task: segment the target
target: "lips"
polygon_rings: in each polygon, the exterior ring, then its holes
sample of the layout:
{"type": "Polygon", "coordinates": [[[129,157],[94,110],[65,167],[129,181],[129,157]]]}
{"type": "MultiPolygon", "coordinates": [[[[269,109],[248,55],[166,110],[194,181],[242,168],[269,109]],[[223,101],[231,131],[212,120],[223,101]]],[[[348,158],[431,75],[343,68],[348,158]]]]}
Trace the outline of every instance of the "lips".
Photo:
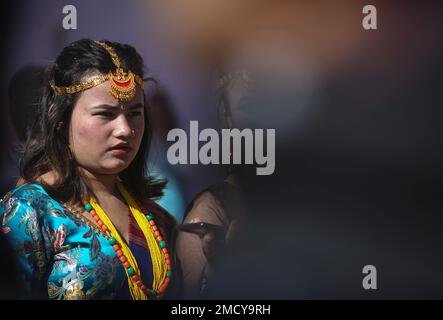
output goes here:
{"type": "Polygon", "coordinates": [[[123,155],[129,153],[132,149],[129,144],[125,143],[123,143],[114,146],[108,149],[114,154],[117,155],[123,155]]]}

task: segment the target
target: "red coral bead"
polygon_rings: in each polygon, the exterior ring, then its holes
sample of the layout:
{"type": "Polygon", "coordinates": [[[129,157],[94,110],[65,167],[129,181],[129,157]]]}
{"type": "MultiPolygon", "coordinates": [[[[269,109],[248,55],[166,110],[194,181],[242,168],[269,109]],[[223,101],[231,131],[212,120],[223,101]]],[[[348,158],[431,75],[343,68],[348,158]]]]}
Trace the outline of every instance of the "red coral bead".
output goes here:
{"type": "Polygon", "coordinates": [[[126,269],[130,268],[131,265],[130,264],[128,261],[125,261],[123,264],[126,269]]]}
{"type": "Polygon", "coordinates": [[[158,230],[157,226],[153,225],[152,228],[153,231],[157,231],[158,230]]]}
{"type": "Polygon", "coordinates": [[[125,256],[123,255],[121,256],[119,256],[120,261],[124,264],[128,261],[127,260],[125,256]]]}
{"type": "Polygon", "coordinates": [[[119,257],[123,256],[123,252],[121,250],[117,250],[116,253],[119,257]]]}
{"type": "Polygon", "coordinates": [[[121,248],[120,247],[118,244],[114,244],[113,247],[114,250],[117,251],[121,248]]]}

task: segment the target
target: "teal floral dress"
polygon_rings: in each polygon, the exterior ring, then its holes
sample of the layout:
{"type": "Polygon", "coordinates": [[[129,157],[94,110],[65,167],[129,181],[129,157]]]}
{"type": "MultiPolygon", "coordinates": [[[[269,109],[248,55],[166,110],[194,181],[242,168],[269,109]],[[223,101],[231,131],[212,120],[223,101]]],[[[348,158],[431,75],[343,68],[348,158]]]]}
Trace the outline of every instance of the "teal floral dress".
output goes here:
{"type": "MultiPolygon", "coordinates": [[[[18,266],[23,277],[25,297],[34,298],[65,299],[71,300],[84,299],[130,299],[125,271],[113,248],[108,242],[105,237],[87,225],[49,196],[42,186],[35,184],[25,184],[9,192],[0,202],[0,214],[1,230],[16,254],[18,266]]],[[[165,212],[151,201],[149,210],[157,220],[157,224],[165,238],[172,237],[170,232],[175,221],[165,212]]],[[[140,263],[143,283],[152,283],[152,266],[148,263],[140,263]]],[[[133,248],[130,239],[130,247],[133,251],[137,260],[150,261],[149,251],[141,247],[133,248]]]]}

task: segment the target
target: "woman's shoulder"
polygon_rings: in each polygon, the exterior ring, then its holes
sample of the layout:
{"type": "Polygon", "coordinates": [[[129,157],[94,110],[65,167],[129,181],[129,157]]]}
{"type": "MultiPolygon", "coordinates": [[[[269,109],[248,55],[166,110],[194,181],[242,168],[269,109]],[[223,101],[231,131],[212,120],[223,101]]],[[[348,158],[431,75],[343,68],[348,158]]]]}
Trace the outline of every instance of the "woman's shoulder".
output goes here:
{"type": "Polygon", "coordinates": [[[16,187],[10,191],[1,199],[0,204],[0,215],[5,211],[9,210],[13,207],[17,209],[21,206],[24,206],[35,209],[38,212],[43,212],[49,210],[63,210],[60,204],[49,196],[49,195],[41,185],[33,183],[27,183],[16,187]]]}
{"type": "Polygon", "coordinates": [[[43,187],[37,184],[31,183],[26,183],[19,186],[17,186],[5,194],[1,200],[2,203],[8,203],[21,200],[27,202],[31,202],[36,199],[41,198],[45,198],[49,195],[44,191],[43,187]]]}
{"type": "Polygon", "coordinates": [[[3,200],[12,198],[15,199],[30,200],[41,197],[46,198],[50,197],[49,196],[48,194],[45,190],[41,185],[34,183],[26,183],[19,186],[17,186],[8,192],[2,199],[3,200]]]}
{"type": "Polygon", "coordinates": [[[29,193],[42,193],[47,194],[44,189],[41,185],[36,183],[27,182],[14,187],[14,188],[9,191],[10,194],[17,195],[25,195],[29,193]]]}
{"type": "Polygon", "coordinates": [[[197,195],[188,206],[186,210],[184,218],[184,222],[187,223],[195,219],[215,224],[224,223],[228,223],[226,214],[223,206],[220,201],[213,193],[206,189],[197,195]]]}

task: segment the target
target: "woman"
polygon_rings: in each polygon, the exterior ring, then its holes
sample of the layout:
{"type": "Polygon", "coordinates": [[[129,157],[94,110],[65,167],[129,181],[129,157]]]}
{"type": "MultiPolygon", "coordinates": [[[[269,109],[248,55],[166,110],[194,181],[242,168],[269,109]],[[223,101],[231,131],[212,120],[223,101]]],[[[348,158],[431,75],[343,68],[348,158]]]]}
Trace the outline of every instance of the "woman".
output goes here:
{"type": "MultiPolygon", "coordinates": [[[[227,177],[224,180],[214,184],[197,194],[188,206],[184,218],[185,227],[179,226],[181,231],[178,235],[176,249],[183,277],[183,296],[187,299],[214,298],[214,290],[218,294],[216,298],[224,298],[229,297],[229,293],[220,292],[214,283],[214,279],[223,278],[218,269],[221,264],[234,257],[239,252],[239,233],[245,233],[244,221],[247,210],[239,180],[234,166],[230,165],[227,177]],[[210,225],[200,224],[203,222],[210,225]]],[[[242,106],[250,94],[249,90],[250,80],[245,70],[241,70],[230,74],[221,78],[217,94],[218,110],[223,127],[231,129],[243,125],[246,111],[242,106]]]]}
{"type": "Polygon", "coordinates": [[[10,191],[0,203],[0,219],[3,233],[16,252],[29,297],[57,299],[148,299],[174,296],[170,284],[176,282],[172,245],[175,220],[152,200],[161,195],[165,183],[146,178],[144,165],[148,152],[151,135],[143,87],[143,60],[133,47],[111,42],[82,39],[65,47],[49,71],[42,98],[40,119],[26,145],[21,165],[21,174],[26,183],[10,191]]]}

